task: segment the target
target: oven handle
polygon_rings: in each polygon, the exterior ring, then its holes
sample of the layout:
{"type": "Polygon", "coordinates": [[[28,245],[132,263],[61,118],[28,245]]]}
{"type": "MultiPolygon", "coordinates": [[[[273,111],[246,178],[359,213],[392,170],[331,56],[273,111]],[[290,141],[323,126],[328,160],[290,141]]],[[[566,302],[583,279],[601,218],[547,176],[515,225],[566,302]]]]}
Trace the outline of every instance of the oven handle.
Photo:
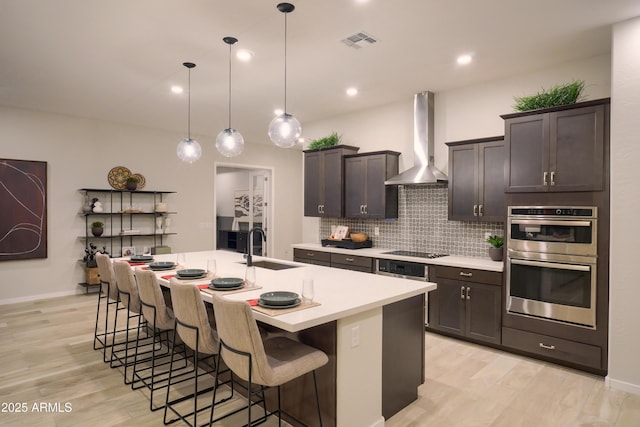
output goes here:
{"type": "Polygon", "coordinates": [[[588,221],[566,220],[568,221],[560,220],[556,221],[550,220],[536,220],[530,219],[524,220],[516,219],[512,219],[510,224],[533,225],[540,225],[571,226],[580,226],[587,227],[592,225],[592,221],[588,221]]]}
{"type": "Polygon", "coordinates": [[[570,264],[563,264],[552,262],[546,262],[525,260],[515,259],[511,259],[510,262],[512,264],[530,266],[546,268],[550,268],[566,270],[583,271],[587,272],[591,270],[591,267],[587,266],[578,265],[570,264]]]}

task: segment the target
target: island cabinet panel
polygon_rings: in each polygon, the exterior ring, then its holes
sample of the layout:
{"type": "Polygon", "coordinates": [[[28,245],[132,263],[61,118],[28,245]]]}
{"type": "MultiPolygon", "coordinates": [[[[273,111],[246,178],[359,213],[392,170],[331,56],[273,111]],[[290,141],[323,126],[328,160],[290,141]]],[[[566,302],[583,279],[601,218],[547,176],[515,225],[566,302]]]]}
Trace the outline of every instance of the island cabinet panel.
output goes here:
{"type": "Polygon", "coordinates": [[[299,262],[310,264],[325,266],[331,266],[331,255],[329,252],[310,250],[304,249],[294,248],[294,261],[299,262]]]}
{"type": "Polygon", "coordinates": [[[398,174],[398,162],[400,153],[391,151],[376,152],[345,156],[345,216],[349,218],[398,218],[398,186],[385,186],[386,180],[398,174]]]}
{"type": "Polygon", "coordinates": [[[504,175],[505,161],[504,139],[503,135],[494,137],[446,143],[449,147],[449,172],[448,195],[449,204],[448,215],[448,220],[491,221],[504,221],[505,217],[504,175]]]}
{"type": "Polygon", "coordinates": [[[357,147],[339,145],[335,147],[321,150],[306,150],[304,160],[304,215],[314,217],[342,217],[344,213],[344,176],[343,155],[358,153],[357,147]]]}
{"type": "Polygon", "coordinates": [[[424,364],[424,306],[425,298],[424,294],[398,302],[383,307],[383,318],[382,387],[382,414],[386,420],[417,399],[418,387],[425,381],[424,364]]]}
{"type": "Polygon", "coordinates": [[[502,116],[505,120],[505,144],[507,155],[505,178],[505,192],[557,192],[602,191],[604,187],[605,173],[605,148],[608,144],[609,110],[609,98],[571,105],[502,116]]]}
{"type": "Polygon", "coordinates": [[[429,320],[428,325],[430,329],[464,337],[475,340],[499,345],[501,340],[502,288],[502,273],[470,269],[436,266],[430,280],[438,284],[437,289],[429,294],[429,320]]]}

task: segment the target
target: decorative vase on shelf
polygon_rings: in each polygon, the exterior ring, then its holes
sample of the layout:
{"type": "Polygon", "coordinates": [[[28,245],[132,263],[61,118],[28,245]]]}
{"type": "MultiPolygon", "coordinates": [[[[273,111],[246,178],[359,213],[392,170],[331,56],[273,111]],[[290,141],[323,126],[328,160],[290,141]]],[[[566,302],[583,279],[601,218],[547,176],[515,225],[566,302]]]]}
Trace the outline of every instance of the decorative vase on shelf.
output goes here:
{"type": "Polygon", "coordinates": [[[159,234],[163,232],[162,228],[163,224],[163,218],[162,216],[158,216],[155,220],[156,224],[156,233],[160,233],[159,234]]]}
{"type": "Polygon", "coordinates": [[[136,190],[137,188],[138,183],[136,182],[128,181],[126,184],[126,189],[132,191],[136,190]]]}
{"type": "Polygon", "coordinates": [[[167,216],[163,218],[163,231],[165,234],[169,232],[169,228],[171,224],[171,218],[170,218],[167,216]]]}
{"type": "Polygon", "coordinates": [[[92,227],[91,230],[92,234],[96,237],[100,237],[103,233],[104,232],[103,227],[92,227]]]}

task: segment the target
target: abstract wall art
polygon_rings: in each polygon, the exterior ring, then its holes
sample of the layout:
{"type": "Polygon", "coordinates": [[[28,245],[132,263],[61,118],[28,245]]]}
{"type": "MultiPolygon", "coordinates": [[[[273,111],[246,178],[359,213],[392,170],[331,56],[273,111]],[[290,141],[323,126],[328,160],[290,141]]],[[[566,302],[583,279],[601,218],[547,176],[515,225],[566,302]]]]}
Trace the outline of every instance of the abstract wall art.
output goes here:
{"type": "Polygon", "coordinates": [[[47,258],[47,163],[39,161],[0,159],[0,261],[24,259],[47,258]]]}

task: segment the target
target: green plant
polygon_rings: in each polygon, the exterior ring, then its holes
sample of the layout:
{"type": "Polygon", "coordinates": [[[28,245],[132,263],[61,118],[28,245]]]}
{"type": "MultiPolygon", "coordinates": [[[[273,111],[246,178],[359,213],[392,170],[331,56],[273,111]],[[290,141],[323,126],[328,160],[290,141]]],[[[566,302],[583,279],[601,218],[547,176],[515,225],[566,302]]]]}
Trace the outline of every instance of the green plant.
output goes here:
{"type": "Polygon", "coordinates": [[[500,248],[503,246],[504,242],[504,238],[502,236],[494,235],[490,235],[486,240],[490,245],[496,248],[500,248]]]}
{"type": "Polygon", "coordinates": [[[138,183],[139,181],[139,179],[137,177],[133,176],[128,176],[126,180],[127,183],[138,183]]]}
{"type": "Polygon", "coordinates": [[[562,85],[554,86],[546,90],[542,87],[542,91],[532,96],[520,97],[514,97],[516,104],[513,108],[517,111],[527,111],[531,110],[575,103],[580,99],[583,90],[585,86],[585,82],[581,80],[574,80],[573,82],[562,85]]]}
{"type": "Polygon", "coordinates": [[[331,147],[339,144],[341,140],[341,136],[334,131],[328,136],[311,141],[308,146],[308,149],[319,149],[331,147]]]}
{"type": "Polygon", "coordinates": [[[103,227],[104,225],[104,223],[99,221],[96,221],[91,224],[93,228],[94,227],[103,227]]]}

